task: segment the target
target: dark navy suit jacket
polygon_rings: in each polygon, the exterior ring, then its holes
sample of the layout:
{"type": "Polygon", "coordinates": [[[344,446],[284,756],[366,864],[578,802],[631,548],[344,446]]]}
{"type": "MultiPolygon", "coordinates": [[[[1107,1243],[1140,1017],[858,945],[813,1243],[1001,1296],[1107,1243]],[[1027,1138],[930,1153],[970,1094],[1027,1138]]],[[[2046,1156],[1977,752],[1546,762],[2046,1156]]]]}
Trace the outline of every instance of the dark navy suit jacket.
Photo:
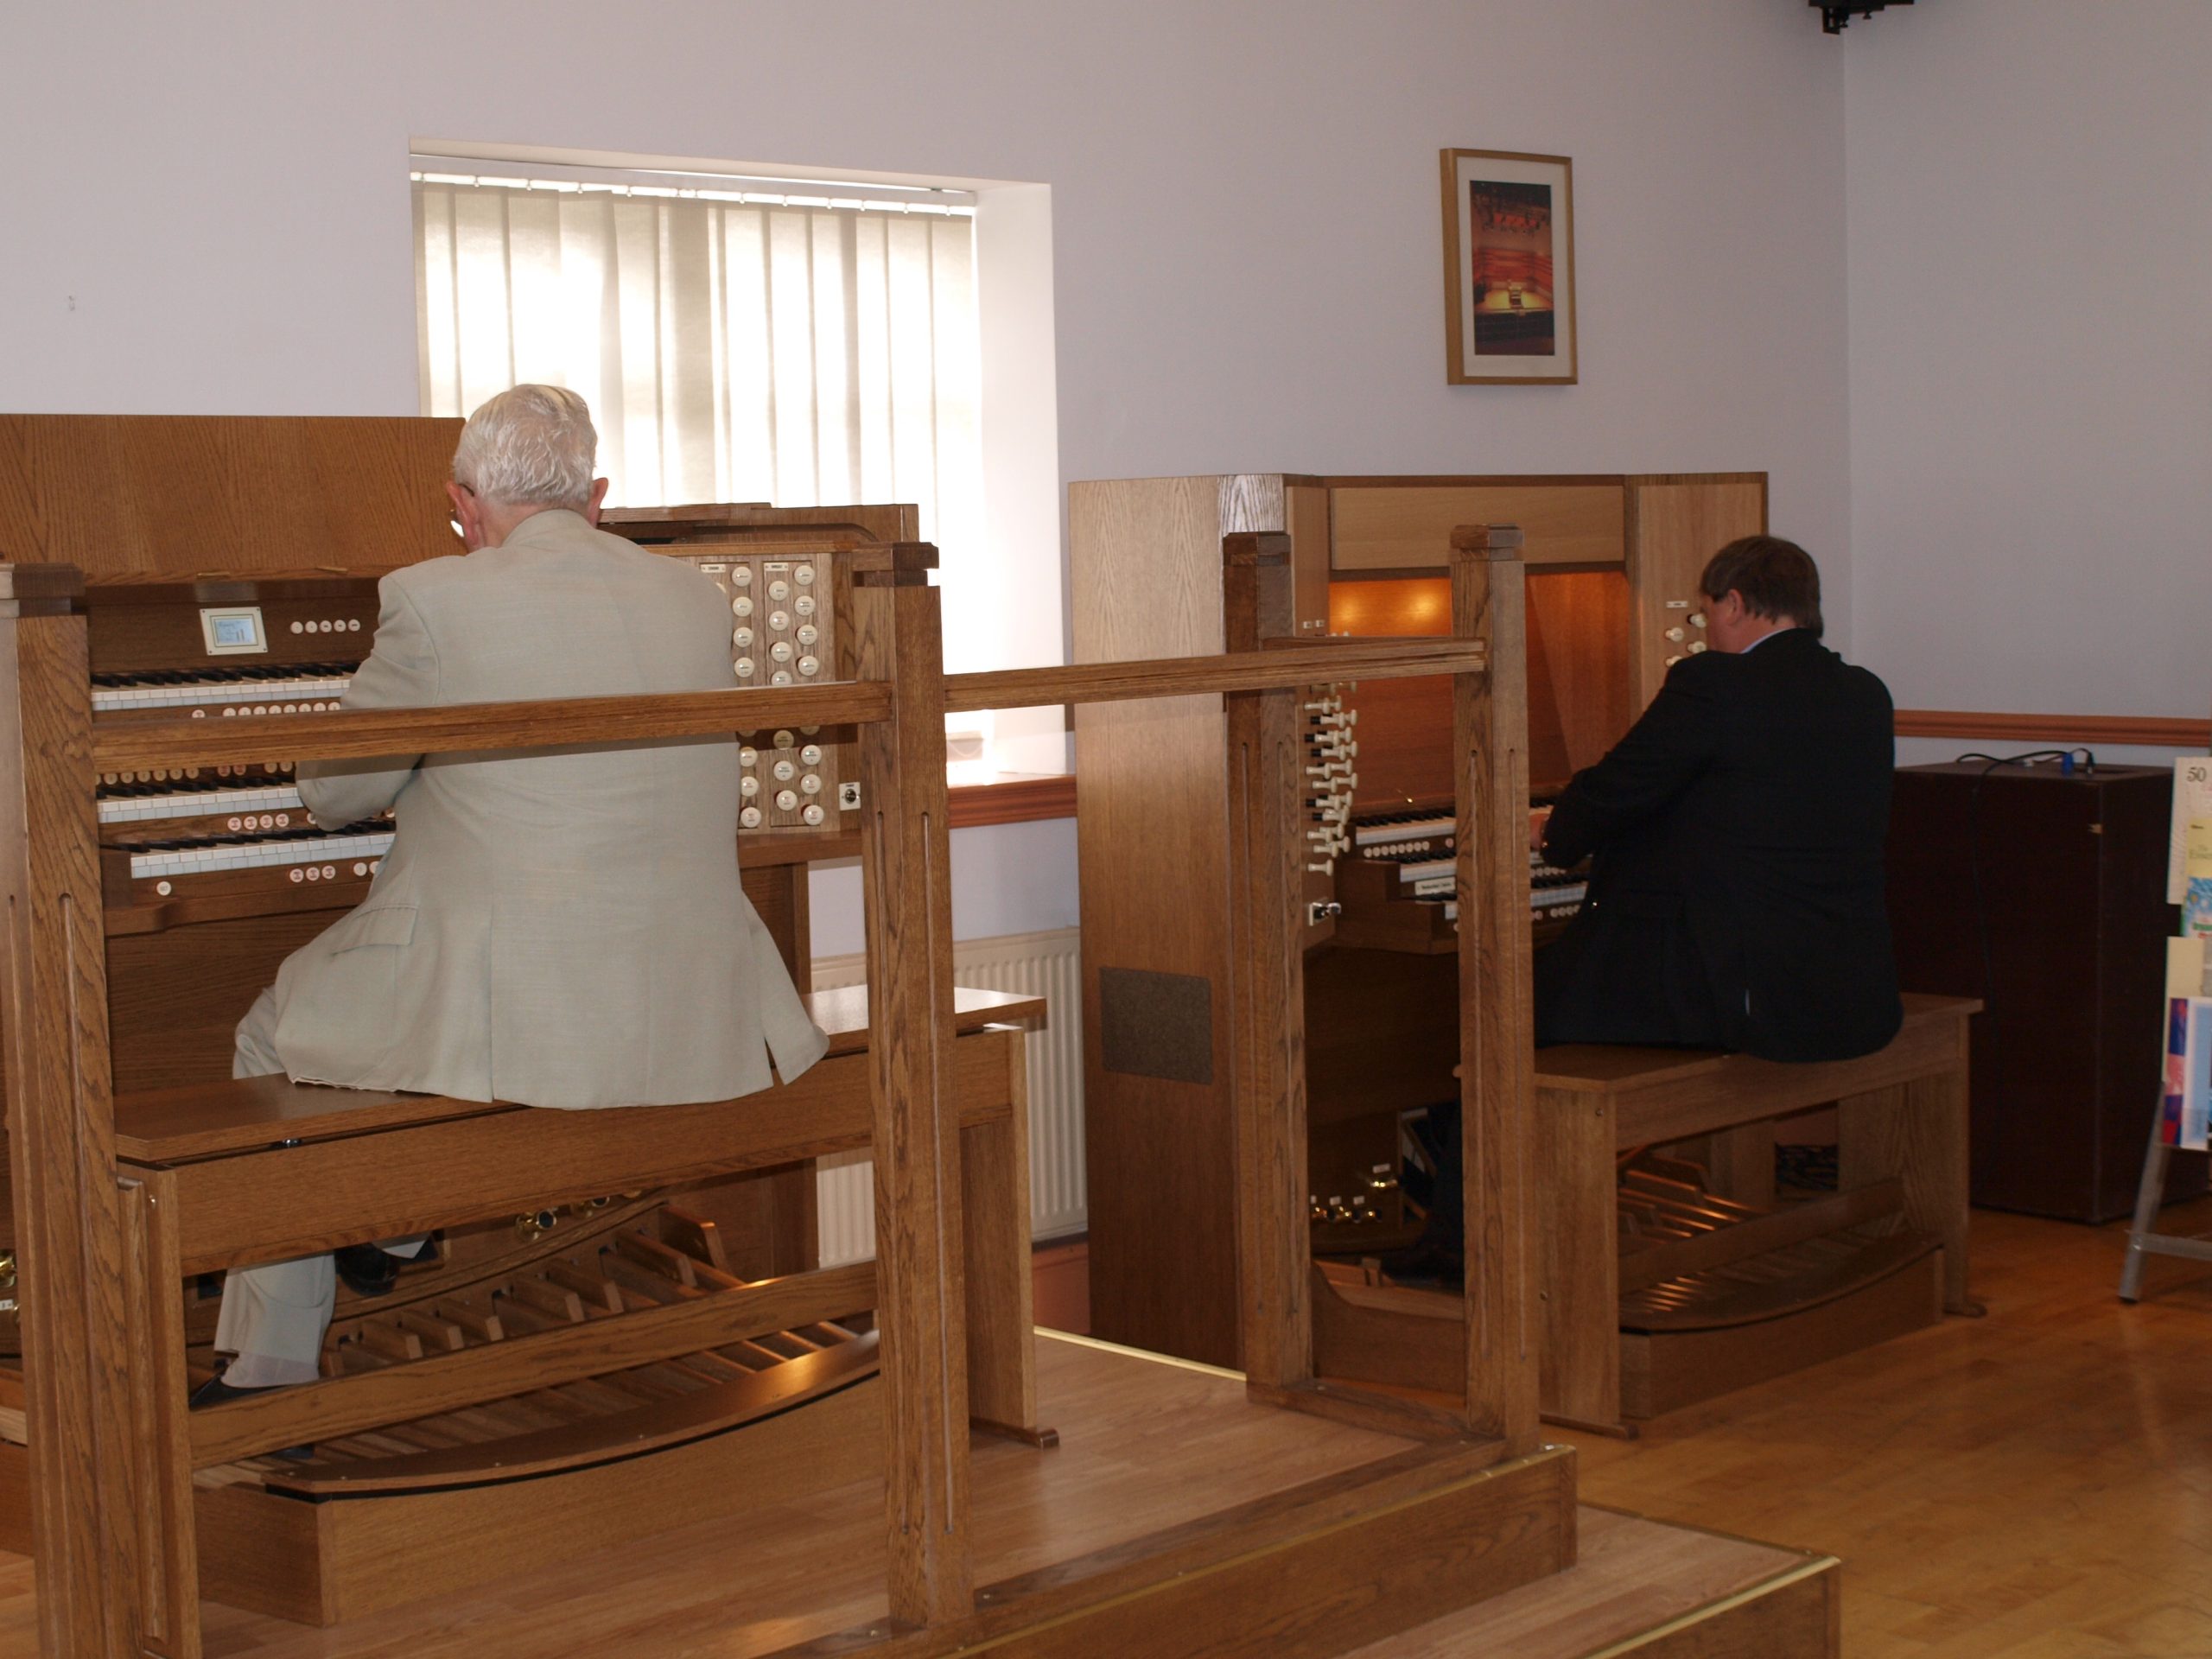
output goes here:
{"type": "Polygon", "coordinates": [[[1561,866],[1594,856],[1586,906],[1536,962],[1538,1042],[1599,1042],[1718,1046],[1791,1062],[1851,1058],[1883,1047],[1902,1023],[1885,898],[1884,857],[1894,759],[1891,699],[1876,675],[1847,664],[1811,633],[1795,628],[1769,636],[1747,653],[1700,652],[1676,664],[1649,709],[1611,753],[1576,776],[1557,804],[1546,836],[1546,855],[1561,866]]]}

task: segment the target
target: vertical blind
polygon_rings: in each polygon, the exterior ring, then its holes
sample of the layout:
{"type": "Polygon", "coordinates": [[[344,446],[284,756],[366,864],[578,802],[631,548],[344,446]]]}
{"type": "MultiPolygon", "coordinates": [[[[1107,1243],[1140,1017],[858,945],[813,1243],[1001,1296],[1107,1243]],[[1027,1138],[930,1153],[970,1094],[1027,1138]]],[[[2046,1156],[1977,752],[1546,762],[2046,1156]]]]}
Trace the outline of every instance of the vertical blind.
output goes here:
{"type": "Polygon", "coordinates": [[[788,206],[616,190],[416,179],[414,188],[420,382],[425,415],[463,416],[492,394],[524,381],[566,385],[588,400],[601,437],[600,462],[616,505],[759,500],[783,506],[899,500],[918,505],[923,535],[952,549],[972,544],[982,534],[972,219],[947,213],[788,206]]]}

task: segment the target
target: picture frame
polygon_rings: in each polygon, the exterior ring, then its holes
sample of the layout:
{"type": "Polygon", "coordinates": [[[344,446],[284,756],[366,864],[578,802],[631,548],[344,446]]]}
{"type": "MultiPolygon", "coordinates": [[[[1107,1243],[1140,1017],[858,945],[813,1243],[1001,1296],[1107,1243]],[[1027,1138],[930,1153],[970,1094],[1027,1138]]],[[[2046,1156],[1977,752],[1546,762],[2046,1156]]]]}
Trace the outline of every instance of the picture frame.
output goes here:
{"type": "Polygon", "coordinates": [[[1575,302],[1571,157],[1482,149],[1446,149],[1440,151],[1448,383],[1455,385],[1573,385],[1579,382],[1579,315],[1575,302]]]}

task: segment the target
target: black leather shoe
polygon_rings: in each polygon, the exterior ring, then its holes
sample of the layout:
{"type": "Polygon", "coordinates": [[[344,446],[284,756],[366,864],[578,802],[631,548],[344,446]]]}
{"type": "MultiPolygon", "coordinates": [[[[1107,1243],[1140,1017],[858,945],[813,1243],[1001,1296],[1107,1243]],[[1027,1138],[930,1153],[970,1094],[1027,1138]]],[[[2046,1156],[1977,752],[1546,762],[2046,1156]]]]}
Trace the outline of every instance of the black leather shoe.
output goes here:
{"type": "MultiPolygon", "coordinates": [[[[248,1398],[273,1391],[284,1385],[272,1385],[265,1387],[238,1387],[229,1384],[219,1375],[209,1378],[188,1396],[188,1408],[194,1410],[248,1398]]],[[[292,1460],[310,1460],[315,1455],[313,1446],[302,1445],[280,1449],[267,1454],[292,1460]]]]}
{"type": "Polygon", "coordinates": [[[435,1236],[430,1237],[414,1257],[397,1257],[374,1243],[341,1246],[333,1255],[340,1279],[359,1296],[374,1297],[384,1295],[393,1288],[404,1266],[435,1263],[442,1255],[435,1236]]]}
{"type": "Polygon", "coordinates": [[[236,1387],[229,1384],[219,1375],[209,1378],[188,1396],[188,1408],[196,1410],[205,1407],[226,1403],[273,1391],[273,1387],[257,1388],[236,1387]]]}
{"type": "Polygon", "coordinates": [[[398,1280],[401,1261],[373,1244],[357,1244],[340,1247],[334,1253],[338,1276],[353,1291],[364,1297],[378,1297],[391,1291],[398,1280]]]}

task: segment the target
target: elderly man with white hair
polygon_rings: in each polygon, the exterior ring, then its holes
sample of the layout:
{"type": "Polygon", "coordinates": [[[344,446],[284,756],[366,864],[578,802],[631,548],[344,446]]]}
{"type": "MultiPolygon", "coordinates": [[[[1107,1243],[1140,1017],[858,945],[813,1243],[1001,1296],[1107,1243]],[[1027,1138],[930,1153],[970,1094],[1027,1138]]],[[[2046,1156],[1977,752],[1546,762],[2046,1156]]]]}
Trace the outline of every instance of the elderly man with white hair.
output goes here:
{"type": "MultiPolygon", "coordinates": [[[[234,1072],[566,1109],[709,1101],[748,1094],[802,1073],[826,1050],[740,884],[734,854],[741,774],[732,739],[686,737],[632,745],[414,756],[302,766],[297,787],[309,813],[327,828],[392,811],[396,836],[362,905],[289,958],[238,1029],[234,1072]]],[[[557,387],[523,385],[490,399],[466,423],[448,488],[469,553],[398,569],[383,579],[374,650],[353,677],[343,706],[357,709],[702,690],[734,684],[727,611],[719,589],[693,569],[595,528],[607,480],[593,475],[596,437],[582,399],[557,387]]],[[[235,1357],[194,1396],[198,1405],[315,1378],[340,1268],[359,1290],[388,1287],[419,1238],[236,1271],[226,1279],[215,1348],[235,1357]]]]}

